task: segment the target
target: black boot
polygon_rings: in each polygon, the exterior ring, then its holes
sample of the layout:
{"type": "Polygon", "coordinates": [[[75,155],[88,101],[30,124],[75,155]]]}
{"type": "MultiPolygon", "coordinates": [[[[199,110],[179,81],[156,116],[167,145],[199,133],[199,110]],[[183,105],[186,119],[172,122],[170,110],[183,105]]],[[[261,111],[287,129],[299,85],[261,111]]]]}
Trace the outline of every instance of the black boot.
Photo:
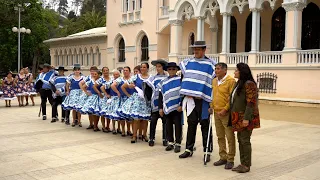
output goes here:
{"type": "Polygon", "coordinates": [[[181,146],[178,144],[176,144],[174,150],[175,153],[179,153],[181,150],[181,146]]]}
{"type": "Polygon", "coordinates": [[[163,146],[168,146],[168,144],[167,140],[163,140],[163,146]]]}
{"type": "Polygon", "coordinates": [[[154,146],[154,140],[150,139],[149,144],[149,146],[152,146],[150,147],[154,146]]]}
{"type": "Polygon", "coordinates": [[[185,151],[184,153],[179,156],[179,158],[183,158],[181,159],[185,158],[192,157],[193,153],[194,152],[185,151]]]}
{"type": "Polygon", "coordinates": [[[43,114],[43,116],[42,120],[46,120],[47,119],[45,114],[44,116],[43,114]]]}
{"type": "Polygon", "coordinates": [[[166,148],[165,150],[168,151],[170,151],[174,149],[174,146],[171,144],[169,144],[166,148]]]}
{"type": "Polygon", "coordinates": [[[53,116],[51,123],[53,123],[57,121],[58,120],[54,117],[53,116]]]}

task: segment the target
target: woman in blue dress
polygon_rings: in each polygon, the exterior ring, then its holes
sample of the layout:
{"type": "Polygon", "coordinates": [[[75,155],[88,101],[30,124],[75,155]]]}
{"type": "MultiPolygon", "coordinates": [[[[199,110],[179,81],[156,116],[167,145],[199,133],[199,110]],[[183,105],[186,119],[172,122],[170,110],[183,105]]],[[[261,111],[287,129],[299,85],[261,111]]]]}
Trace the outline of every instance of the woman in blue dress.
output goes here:
{"type": "Polygon", "coordinates": [[[3,77],[2,86],[3,95],[2,99],[5,100],[6,104],[6,107],[11,107],[11,100],[15,99],[16,98],[15,91],[15,87],[14,89],[15,83],[15,81],[13,77],[12,76],[12,71],[8,72],[6,77],[4,79],[3,77]]]}
{"type": "MultiPolygon", "coordinates": [[[[82,81],[84,77],[81,74],[80,70],[80,66],[76,65],[75,65],[73,69],[73,74],[71,75],[67,78],[66,89],[66,95],[67,95],[61,106],[66,110],[73,110],[72,112],[73,120],[72,124],[74,128],[76,117],[77,117],[79,127],[82,127],[81,120],[81,116],[80,112],[77,111],[76,107],[79,102],[80,97],[82,90],[80,89],[79,82],[81,82],[82,81]]],[[[66,120],[66,121],[67,126],[68,125],[70,124],[69,119],[66,120]]]]}
{"type": "Polygon", "coordinates": [[[109,75],[109,68],[107,67],[103,67],[102,70],[103,77],[102,75],[96,82],[93,88],[97,91],[99,90],[102,92],[101,96],[99,100],[100,113],[98,114],[102,117],[100,117],[102,126],[102,131],[106,133],[112,132],[110,130],[110,119],[106,118],[105,117],[103,111],[106,107],[107,103],[107,101],[110,97],[110,88],[106,89],[101,87],[107,83],[112,83],[112,79],[109,75]],[[107,125],[106,123],[107,120],[107,125]]]}
{"type": "MultiPolygon", "coordinates": [[[[121,86],[126,83],[128,82],[128,81],[131,77],[131,71],[130,67],[127,66],[123,68],[123,72],[124,76],[125,77],[121,78],[121,81],[116,81],[112,84],[111,88],[115,90],[119,87],[120,97],[120,104],[116,112],[120,117],[120,123],[122,127],[122,131],[121,132],[123,137],[126,136],[125,131],[125,124],[127,124],[127,134],[128,136],[132,136],[133,135],[131,132],[131,125],[129,117],[121,113],[121,108],[124,103],[128,98],[128,96],[121,90],[121,86]]],[[[131,95],[136,91],[133,89],[128,89],[127,92],[131,95]]]]}
{"type": "Polygon", "coordinates": [[[112,84],[116,82],[117,81],[121,81],[120,72],[117,70],[113,70],[113,79],[112,83],[106,83],[100,88],[106,89],[110,89],[110,95],[110,97],[107,101],[107,105],[104,107],[102,107],[101,115],[102,113],[105,117],[106,118],[112,120],[112,130],[113,134],[117,134],[116,128],[115,126],[115,122],[119,120],[120,118],[118,114],[116,114],[116,110],[118,109],[120,102],[120,87],[116,88],[115,90],[110,88],[112,84]]]}
{"type": "Polygon", "coordinates": [[[138,74],[132,77],[128,82],[123,84],[121,88],[124,94],[125,94],[129,97],[127,101],[123,104],[120,113],[129,118],[133,119],[133,137],[131,143],[135,143],[137,140],[137,131],[139,127],[142,128],[143,133],[142,138],[142,140],[148,141],[147,133],[148,123],[151,117],[151,109],[150,105],[146,100],[143,95],[139,95],[137,91],[143,91],[143,85],[146,80],[150,77],[148,73],[149,65],[148,63],[142,63],[141,66],[141,74],[138,74]],[[127,91],[128,88],[137,90],[131,95],[127,91]],[[140,122],[139,121],[139,120],[144,120],[140,122]]]}
{"type": "Polygon", "coordinates": [[[90,124],[89,127],[93,127],[93,130],[96,132],[101,130],[98,128],[98,124],[100,115],[99,99],[102,95],[102,93],[100,91],[100,87],[95,89],[94,90],[94,86],[96,82],[99,78],[98,70],[94,72],[93,71],[91,78],[91,80],[86,82],[84,86],[82,86],[82,89],[83,91],[88,97],[83,105],[83,106],[80,111],[83,114],[88,114],[89,116],[89,120],[90,124]]]}

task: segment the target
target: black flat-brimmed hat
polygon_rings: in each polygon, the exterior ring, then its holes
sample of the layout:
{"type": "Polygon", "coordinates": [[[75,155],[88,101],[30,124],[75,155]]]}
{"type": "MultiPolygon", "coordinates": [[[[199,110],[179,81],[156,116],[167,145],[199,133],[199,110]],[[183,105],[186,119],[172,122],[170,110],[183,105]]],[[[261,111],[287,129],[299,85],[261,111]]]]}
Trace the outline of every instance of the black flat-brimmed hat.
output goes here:
{"type": "Polygon", "coordinates": [[[179,71],[180,69],[180,67],[174,62],[171,62],[167,63],[167,64],[164,68],[164,69],[166,72],[169,67],[174,67],[178,69],[179,71]]]}
{"type": "Polygon", "coordinates": [[[65,66],[59,66],[59,67],[54,70],[58,70],[57,71],[63,70],[64,71],[69,71],[63,67],[65,66]]]}
{"type": "Polygon", "coordinates": [[[79,64],[74,64],[73,69],[81,69],[81,65],[79,64]]]}
{"type": "Polygon", "coordinates": [[[206,47],[206,42],[204,41],[195,41],[193,45],[189,46],[192,48],[202,47],[206,47]]]}
{"type": "Polygon", "coordinates": [[[164,68],[168,63],[168,62],[163,59],[156,59],[158,60],[154,60],[150,63],[154,66],[156,66],[156,64],[162,64],[164,68]]]}

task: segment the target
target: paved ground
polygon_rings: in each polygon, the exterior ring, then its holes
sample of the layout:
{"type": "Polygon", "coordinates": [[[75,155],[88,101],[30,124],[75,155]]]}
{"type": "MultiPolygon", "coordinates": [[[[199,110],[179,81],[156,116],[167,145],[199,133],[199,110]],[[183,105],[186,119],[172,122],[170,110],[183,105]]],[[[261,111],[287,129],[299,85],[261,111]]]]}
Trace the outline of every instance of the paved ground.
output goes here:
{"type": "MultiPolygon", "coordinates": [[[[296,179],[307,180],[320,179],[320,174],[318,170],[320,166],[320,120],[318,115],[319,109],[307,108],[285,107],[261,104],[262,128],[254,131],[252,138],[253,150],[253,165],[250,173],[242,175],[225,170],[221,167],[214,167],[211,163],[205,168],[202,161],[200,130],[198,131],[197,142],[197,150],[192,158],[182,160],[178,159],[178,155],[171,152],[166,152],[159,142],[155,147],[151,148],[146,143],[141,141],[136,144],[130,144],[130,137],[124,138],[110,134],[85,130],[88,124],[86,116],[83,120],[84,128],[66,126],[61,123],[51,124],[49,120],[43,121],[37,117],[39,106],[22,108],[16,107],[4,108],[4,102],[0,100],[0,179],[17,179],[21,180],[36,179],[52,180],[83,179],[165,179],[249,179],[256,180],[265,179],[288,180],[296,179]]],[[[215,141],[213,161],[218,159],[217,145],[215,141]]],[[[160,140],[161,126],[157,128],[157,139],[160,140]]],[[[236,159],[236,164],[240,163],[238,153],[236,159]]],[[[183,131],[186,132],[186,125],[183,131]]]]}

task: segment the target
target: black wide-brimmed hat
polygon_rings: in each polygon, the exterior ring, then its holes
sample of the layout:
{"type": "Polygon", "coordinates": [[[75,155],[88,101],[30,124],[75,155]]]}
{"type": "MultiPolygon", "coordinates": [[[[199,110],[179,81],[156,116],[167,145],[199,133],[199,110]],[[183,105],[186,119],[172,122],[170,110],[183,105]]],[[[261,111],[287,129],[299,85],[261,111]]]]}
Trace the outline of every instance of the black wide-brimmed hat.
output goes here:
{"type": "Polygon", "coordinates": [[[168,71],[166,70],[170,67],[174,67],[178,69],[179,71],[180,69],[180,67],[174,62],[171,62],[167,63],[167,64],[164,69],[164,70],[168,71]]]}
{"type": "Polygon", "coordinates": [[[63,70],[64,71],[69,71],[63,67],[65,66],[59,66],[59,67],[54,70],[58,70],[57,71],[63,70]]]}
{"type": "Polygon", "coordinates": [[[193,45],[189,46],[192,48],[205,47],[206,47],[206,42],[204,41],[195,41],[193,45]]]}
{"type": "Polygon", "coordinates": [[[164,68],[168,63],[168,62],[163,59],[156,59],[158,60],[154,60],[150,63],[154,66],[156,66],[156,64],[162,64],[164,68]]]}
{"type": "Polygon", "coordinates": [[[73,69],[81,69],[81,65],[79,64],[74,64],[73,69]]]}
{"type": "Polygon", "coordinates": [[[51,65],[47,63],[44,63],[42,67],[45,68],[45,67],[50,68],[51,68],[51,65]]]}

